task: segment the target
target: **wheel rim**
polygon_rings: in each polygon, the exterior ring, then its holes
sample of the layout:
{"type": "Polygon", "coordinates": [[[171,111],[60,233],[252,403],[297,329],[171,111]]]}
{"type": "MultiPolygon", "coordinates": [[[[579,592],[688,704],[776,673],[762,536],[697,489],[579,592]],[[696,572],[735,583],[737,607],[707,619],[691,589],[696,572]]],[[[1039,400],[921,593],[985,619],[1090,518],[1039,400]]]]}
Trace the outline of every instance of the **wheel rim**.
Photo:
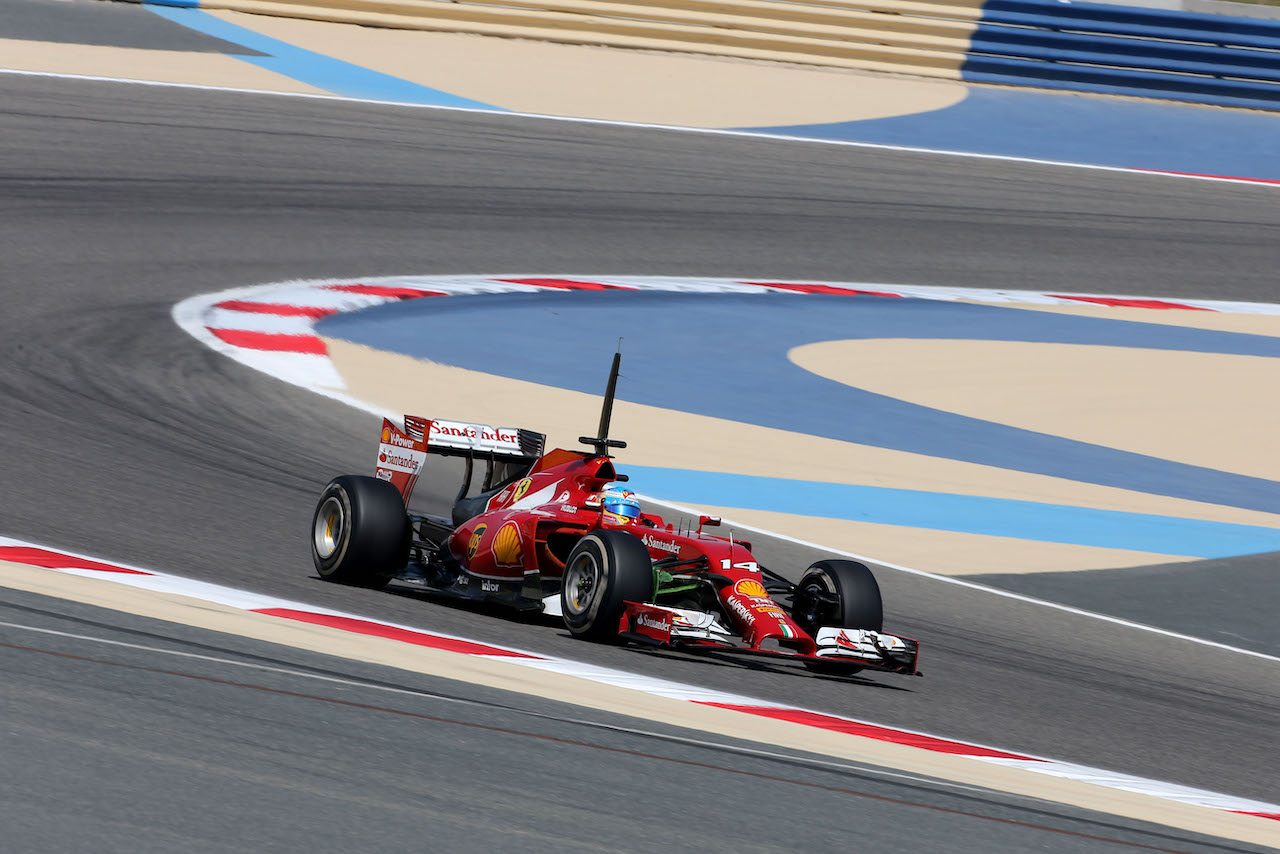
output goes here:
{"type": "Polygon", "coordinates": [[[815,582],[810,582],[803,587],[801,592],[804,597],[804,607],[796,614],[797,620],[806,631],[811,631],[821,626],[824,613],[829,607],[824,608],[822,597],[829,593],[824,586],[815,582]]]}
{"type": "Polygon", "coordinates": [[[594,603],[599,592],[601,572],[600,566],[595,556],[586,551],[577,555],[571,562],[564,573],[565,607],[571,614],[580,615],[588,612],[594,603]]]}
{"type": "Polygon", "coordinates": [[[342,505],[335,496],[331,496],[322,503],[315,516],[313,531],[313,545],[318,556],[323,559],[329,558],[337,552],[343,526],[344,517],[342,505]]]}

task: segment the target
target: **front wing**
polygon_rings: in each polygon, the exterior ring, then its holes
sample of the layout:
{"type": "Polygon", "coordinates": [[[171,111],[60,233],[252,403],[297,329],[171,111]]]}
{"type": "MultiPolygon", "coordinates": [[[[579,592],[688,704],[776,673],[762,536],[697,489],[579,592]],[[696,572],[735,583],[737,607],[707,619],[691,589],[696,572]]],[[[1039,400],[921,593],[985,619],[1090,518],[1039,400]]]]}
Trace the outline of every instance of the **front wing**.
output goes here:
{"type": "Polygon", "coordinates": [[[853,668],[922,675],[918,669],[919,646],[917,640],[869,630],[826,627],[819,629],[814,639],[817,645],[816,654],[807,655],[781,647],[760,648],[747,646],[737,634],[725,626],[712,613],[628,601],[619,626],[619,638],[648,645],[674,647],[690,651],[712,651],[762,656],[785,662],[843,665],[853,668]]]}

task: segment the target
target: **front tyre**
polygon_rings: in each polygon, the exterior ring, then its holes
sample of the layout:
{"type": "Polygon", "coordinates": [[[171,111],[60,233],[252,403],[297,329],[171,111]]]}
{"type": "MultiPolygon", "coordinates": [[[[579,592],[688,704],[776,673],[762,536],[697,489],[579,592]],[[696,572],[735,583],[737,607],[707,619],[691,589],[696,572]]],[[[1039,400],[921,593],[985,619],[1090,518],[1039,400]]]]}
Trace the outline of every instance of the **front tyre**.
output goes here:
{"type": "MultiPolygon", "coordinates": [[[[814,563],[806,572],[797,586],[794,598],[793,616],[800,627],[813,638],[821,627],[832,627],[881,631],[883,624],[883,606],[879,587],[870,569],[861,563],[845,560],[825,560],[814,563]]],[[[813,671],[833,675],[850,675],[862,669],[853,663],[834,661],[805,661],[806,666],[813,671]]]]}
{"type": "Polygon", "coordinates": [[[311,546],[313,561],[319,575],[325,580],[380,589],[407,565],[411,536],[410,524],[401,495],[391,483],[370,477],[347,475],[332,480],[322,493],[313,515],[311,546]]]}
{"type": "Polygon", "coordinates": [[[575,637],[596,641],[608,641],[616,639],[626,602],[650,602],[654,594],[654,576],[649,552],[640,539],[626,532],[614,530],[600,530],[585,536],[575,545],[566,562],[561,589],[561,609],[564,622],[575,637]]]}

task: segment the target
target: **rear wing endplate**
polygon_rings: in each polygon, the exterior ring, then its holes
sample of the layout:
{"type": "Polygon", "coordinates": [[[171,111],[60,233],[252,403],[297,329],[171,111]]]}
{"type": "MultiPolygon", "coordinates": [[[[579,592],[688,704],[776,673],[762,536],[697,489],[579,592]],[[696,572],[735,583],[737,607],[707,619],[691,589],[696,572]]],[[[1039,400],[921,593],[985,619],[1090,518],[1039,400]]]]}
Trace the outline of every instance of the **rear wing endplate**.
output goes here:
{"type": "Polygon", "coordinates": [[[396,486],[407,505],[428,453],[464,457],[466,461],[465,477],[457,499],[465,497],[470,488],[475,459],[486,462],[486,472],[482,490],[488,490],[524,475],[544,453],[546,435],[521,428],[497,428],[481,424],[405,415],[403,429],[388,419],[383,420],[375,476],[396,486]]]}

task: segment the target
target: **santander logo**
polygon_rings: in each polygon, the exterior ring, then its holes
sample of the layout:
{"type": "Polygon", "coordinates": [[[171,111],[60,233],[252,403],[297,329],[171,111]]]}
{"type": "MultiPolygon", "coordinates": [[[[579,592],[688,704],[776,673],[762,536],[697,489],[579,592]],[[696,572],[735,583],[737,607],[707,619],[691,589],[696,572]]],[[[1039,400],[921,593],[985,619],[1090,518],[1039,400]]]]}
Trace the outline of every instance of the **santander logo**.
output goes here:
{"type": "Polygon", "coordinates": [[[390,465],[403,467],[412,471],[416,471],[420,461],[411,458],[394,454],[379,454],[379,461],[390,465]]]}
{"type": "Polygon", "coordinates": [[[646,534],[643,538],[643,542],[646,547],[657,550],[668,552],[672,554],[678,554],[680,550],[679,544],[675,542],[658,540],[646,534]]]}
{"type": "Polygon", "coordinates": [[[436,421],[432,421],[431,435],[469,440],[479,439],[507,443],[515,443],[519,440],[516,432],[489,428],[479,425],[443,423],[436,421]]]}
{"type": "Polygon", "coordinates": [[[637,619],[637,625],[668,633],[672,631],[672,623],[670,619],[663,620],[657,619],[647,614],[641,614],[637,619]]]}

